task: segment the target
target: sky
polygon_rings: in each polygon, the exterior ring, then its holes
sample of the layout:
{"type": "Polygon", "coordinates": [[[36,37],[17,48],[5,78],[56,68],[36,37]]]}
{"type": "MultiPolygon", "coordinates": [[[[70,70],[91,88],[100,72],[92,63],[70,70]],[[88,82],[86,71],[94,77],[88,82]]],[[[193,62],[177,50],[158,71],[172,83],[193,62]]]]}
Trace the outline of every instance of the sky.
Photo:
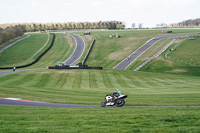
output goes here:
{"type": "Polygon", "coordinates": [[[114,20],[121,21],[125,24],[127,28],[132,26],[130,25],[135,22],[136,28],[141,22],[143,25],[143,27],[154,27],[160,23],[164,23],[168,24],[176,22],[180,22],[184,20],[191,19],[200,18],[200,0],[0,0],[0,24],[7,23],[29,23],[33,22],[37,23],[66,22],[88,22],[109,21],[114,20]]]}

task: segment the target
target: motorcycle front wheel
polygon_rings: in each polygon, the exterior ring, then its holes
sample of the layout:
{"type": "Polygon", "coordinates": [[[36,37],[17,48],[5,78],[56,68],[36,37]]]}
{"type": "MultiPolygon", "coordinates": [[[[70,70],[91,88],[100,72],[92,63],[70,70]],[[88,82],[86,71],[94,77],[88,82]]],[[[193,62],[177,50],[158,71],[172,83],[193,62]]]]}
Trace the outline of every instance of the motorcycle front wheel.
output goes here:
{"type": "Polygon", "coordinates": [[[116,102],[116,106],[118,107],[122,107],[125,103],[126,101],[123,99],[118,99],[116,102]]]}
{"type": "Polygon", "coordinates": [[[105,107],[106,106],[106,102],[108,101],[104,100],[105,101],[101,102],[101,107],[105,107]]]}

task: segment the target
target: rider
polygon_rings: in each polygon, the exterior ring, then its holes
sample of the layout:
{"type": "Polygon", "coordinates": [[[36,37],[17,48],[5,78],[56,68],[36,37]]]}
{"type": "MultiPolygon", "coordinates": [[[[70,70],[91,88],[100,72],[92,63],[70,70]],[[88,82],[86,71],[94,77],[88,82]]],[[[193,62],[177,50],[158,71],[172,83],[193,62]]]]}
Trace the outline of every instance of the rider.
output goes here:
{"type": "Polygon", "coordinates": [[[121,95],[122,93],[117,89],[115,92],[108,94],[114,98],[110,101],[114,101],[115,99],[115,97],[117,97],[121,95]]]}

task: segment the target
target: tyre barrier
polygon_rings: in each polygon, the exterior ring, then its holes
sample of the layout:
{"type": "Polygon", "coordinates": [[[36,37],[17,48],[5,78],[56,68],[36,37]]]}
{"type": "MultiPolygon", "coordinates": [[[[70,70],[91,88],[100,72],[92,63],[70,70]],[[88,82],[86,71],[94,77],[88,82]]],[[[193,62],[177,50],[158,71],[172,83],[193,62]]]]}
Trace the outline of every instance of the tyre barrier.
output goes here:
{"type": "Polygon", "coordinates": [[[57,66],[53,67],[51,66],[47,66],[47,69],[92,69],[99,70],[103,70],[103,67],[90,67],[86,65],[82,65],[84,66],[57,66]]]}
{"type": "MultiPolygon", "coordinates": [[[[54,43],[55,39],[55,35],[56,34],[52,33],[53,34],[53,38],[51,44],[39,57],[35,60],[28,64],[19,66],[14,66],[17,68],[22,68],[30,66],[38,62],[42,57],[43,56],[51,49],[54,43]]],[[[0,68],[1,69],[13,69],[13,67],[2,67],[4,68],[0,68]]]]}

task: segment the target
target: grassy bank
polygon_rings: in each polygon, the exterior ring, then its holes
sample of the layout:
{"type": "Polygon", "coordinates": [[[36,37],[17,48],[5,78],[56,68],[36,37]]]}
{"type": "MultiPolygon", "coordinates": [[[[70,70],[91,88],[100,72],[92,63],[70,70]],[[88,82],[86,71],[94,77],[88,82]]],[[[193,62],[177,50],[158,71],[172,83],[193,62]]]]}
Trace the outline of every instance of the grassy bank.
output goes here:
{"type": "MultiPolygon", "coordinates": [[[[37,33],[39,34],[30,34],[32,35],[28,38],[17,43],[0,54],[0,66],[13,66],[25,64],[29,63],[35,59],[39,56],[39,53],[33,57],[34,54],[37,53],[38,50],[43,47],[43,46],[47,40],[48,39],[48,35],[46,34],[41,34],[37,33]]],[[[41,50],[40,54],[42,52],[41,50]]],[[[43,52],[45,49],[44,47],[44,49],[43,52]]]]}
{"type": "Polygon", "coordinates": [[[150,132],[163,132],[167,133],[176,132],[190,132],[195,133],[199,132],[200,128],[199,126],[200,124],[199,108],[57,108],[35,107],[15,107],[1,106],[0,114],[0,132],[18,132],[25,133],[48,132],[56,133],[59,132],[68,132],[72,133],[77,132],[113,132],[113,130],[118,133],[121,132],[127,133],[130,132],[139,132],[143,133],[150,132]]]}
{"type": "Polygon", "coordinates": [[[0,96],[7,97],[13,97],[22,98],[40,101],[59,103],[84,104],[99,105],[104,98],[106,94],[118,89],[123,93],[128,95],[128,101],[125,105],[199,105],[200,98],[200,94],[199,87],[200,89],[199,77],[185,76],[179,76],[168,74],[159,74],[143,72],[124,71],[116,70],[105,70],[101,71],[97,70],[36,70],[34,71],[29,71],[6,75],[0,77],[0,96]]]}

